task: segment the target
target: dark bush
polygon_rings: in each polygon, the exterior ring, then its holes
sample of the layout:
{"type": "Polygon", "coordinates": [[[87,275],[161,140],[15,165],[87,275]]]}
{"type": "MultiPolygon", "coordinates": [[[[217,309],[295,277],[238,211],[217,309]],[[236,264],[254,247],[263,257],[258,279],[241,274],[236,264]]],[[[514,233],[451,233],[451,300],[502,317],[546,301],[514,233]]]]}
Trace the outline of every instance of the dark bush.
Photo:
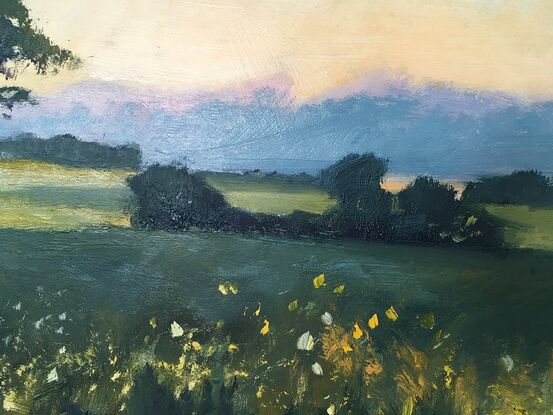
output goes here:
{"type": "Polygon", "coordinates": [[[428,176],[419,176],[405,188],[398,193],[398,207],[402,210],[409,216],[421,216],[424,222],[435,224],[441,227],[448,226],[452,221],[457,213],[459,203],[455,198],[456,192],[451,185],[442,183],[428,176]]]}
{"type": "Polygon", "coordinates": [[[135,194],[139,207],[133,215],[133,223],[139,224],[158,229],[174,230],[179,229],[187,229],[191,227],[217,229],[227,229],[232,228],[237,214],[228,204],[220,193],[208,185],[202,177],[192,174],[184,167],[178,168],[174,166],[162,166],[155,164],[140,174],[129,178],[128,183],[135,194]]]}
{"type": "Polygon", "coordinates": [[[329,194],[339,199],[343,204],[347,204],[351,198],[357,199],[362,195],[370,190],[380,189],[383,178],[387,171],[387,167],[388,161],[371,153],[363,154],[350,154],[344,157],[330,166],[322,170],[319,175],[321,184],[326,188],[329,194]]]}
{"type": "Polygon", "coordinates": [[[448,242],[464,244],[494,245],[499,243],[499,235],[494,221],[485,211],[474,206],[463,206],[456,198],[456,191],[452,186],[427,176],[418,177],[397,195],[399,214],[397,221],[397,239],[404,240],[415,240],[429,242],[448,242]]]}
{"type": "Polygon", "coordinates": [[[516,171],[509,175],[489,177],[484,177],[475,182],[469,182],[466,187],[462,197],[463,202],[470,203],[524,204],[536,206],[545,205],[553,205],[553,184],[551,178],[535,170],[528,170],[524,171],[516,171]]]}
{"type": "Polygon", "coordinates": [[[331,231],[345,236],[360,237],[367,239],[385,239],[389,237],[391,230],[389,226],[391,217],[392,195],[381,187],[382,181],[387,169],[387,160],[376,156],[372,153],[360,154],[350,154],[320,172],[320,178],[321,184],[326,187],[329,194],[337,198],[338,204],[325,215],[331,231]]]}

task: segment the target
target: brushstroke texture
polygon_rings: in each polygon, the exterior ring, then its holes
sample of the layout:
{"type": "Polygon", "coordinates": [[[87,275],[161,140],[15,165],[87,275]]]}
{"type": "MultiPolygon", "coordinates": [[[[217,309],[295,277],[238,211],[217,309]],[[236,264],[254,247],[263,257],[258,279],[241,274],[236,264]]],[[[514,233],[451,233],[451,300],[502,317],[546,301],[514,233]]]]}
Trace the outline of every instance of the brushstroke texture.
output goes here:
{"type": "Polygon", "coordinates": [[[75,86],[57,97],[46,98],[41,106],[18,110],[11,122],[0,123],[0,135],[5,137],[23,132],[30,132],[45,137],[68,132],[86,140],[105,142],[115,145],[137,142],[141,147],[145,163],[180,161],[186,160],[193,168],[212,169],[248,169],[257,168],[287,172],[307,171],[312,173],[348,153],[371,151],[392,159],[390,170],[395,173],[416,174],[425,173],[444,177],[472,178],[481,174],[508,173],[517,169],[537,169],[551,174],[553,154],[553,102],[527,102],[497,93],[481,93],[429,87],[422,89],[401,88],[389,90],[385,95],[359,95],[299,105],[291,103],[289,94],[268,89],[257,90],[238,97],[227,96],[212,97],[184,96],[170,97],[162,104],[163,97],[147,98],[124,88],[109,98],[110,84],[93,85],[95,93],[103,92],[98,103],[87,94],[91,86],[86,83],[82,86],[75,86]]]}

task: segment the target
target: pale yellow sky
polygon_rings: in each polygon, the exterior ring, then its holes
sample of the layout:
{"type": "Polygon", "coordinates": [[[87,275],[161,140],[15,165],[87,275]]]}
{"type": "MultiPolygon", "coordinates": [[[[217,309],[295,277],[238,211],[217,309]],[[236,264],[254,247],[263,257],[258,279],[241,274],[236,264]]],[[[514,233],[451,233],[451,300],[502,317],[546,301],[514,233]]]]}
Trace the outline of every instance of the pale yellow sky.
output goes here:
{"type": "Polygon", "coordinates": [[[324,96],[326,91],[363,77],[375,70],[406,74],[414,83],[441,82],[464,88],[492,89],[530,97],[553,97],[553,1],[549,0],[284,0],[155,0],[24,0],[39,24],[52,39],[77,53],[86,64],[80,71],[39,80],[26,71],[19,79],[21,83],[43,93],[53,91],[78,79],[111,80],[173,90],[218,90],[250,80],[279,76],[291,80],[294,94],[301,100],[324,96]]]}

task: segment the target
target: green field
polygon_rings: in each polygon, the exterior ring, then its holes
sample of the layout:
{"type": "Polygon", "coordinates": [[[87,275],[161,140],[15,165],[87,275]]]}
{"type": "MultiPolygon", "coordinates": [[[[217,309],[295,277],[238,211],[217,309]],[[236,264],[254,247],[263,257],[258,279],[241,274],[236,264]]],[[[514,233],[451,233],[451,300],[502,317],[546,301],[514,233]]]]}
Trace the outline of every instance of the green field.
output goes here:
{"type": "MultiPolygon", "coordinates": [[[[278,176],[274,177],[267,175],[262,177],[225,173],[207,173],[206,176],[209,184],[224,194],[232,206],[255,212],[274,214],[289,214],[297,210],[320,214],[335,205],[335,200],[328,195],[325,189],[313,184],[297,182],[278,176]]],[[[391,175],[386,177],[382,185],[385,189],[395,194],[415,178],[411,176],[405,176],[391,175]]],[[[464,184],[455,180],[448,180],[461,194],[464,184]]]]}
{"type": "MultiPolygon", "coordinates": [[[[189,413],[190,399],[201,409],[231,405],[237,414],[257,413],[272,414],[323,412],[332,404],[345,410],[362,399],[365,406],[382,401],[385,408],[414,404],[414,408],[433,402],[434,394],[452,396],[454,389],[462,404],[480,406],[485,414],[522,413],[546,413],[551,406],[549,383],[542,385],[551,368],[550,349],[553,339],[550,306],[553,293],[553,257],[530,251],[483,253],[462,248],[405,246],[362,242],[320,242],[217,234],[148,232],[122,229],[71,232],[0,230],[0,303],[3,307],[0,323],[1,392],[6,407],[18,414],[54,414],[69,403],[90,413],[189,413]],[[311,352],[296,351],[296,340],[309,329],[316,342],[311,352]],[[214,390],[235,383],[232,400],[224,401],[225,393],[205,393],[207,380],[214,390]],[[218,287],[230,280],[238,293],[223,295],[218,287]],[[318,316],[329,311],[335,323],[326,329],[318,316]],[[184,337],[171,337],[172,321],[183,327],[184,337]],[[375,312],[381,321],[373,331],[366,322],[375,312]],[[384,313],[392,304],[398,315],[397,321],[389,320],[384,313]],[[325,286],[314,288],[314,277],[324,272],[325,286]],[[503,368],[505,355],[515,362],[509,373],[503,368]],[[317,361],[325,374],[317,377],[310,367],[317,361]],[[358,340],[352,335],[354,323],[359,325],[362,335],[358,340]],[[152,374],[142,377],[145,365],[152,367],[152,374]],[[163,408],[182,408],[177,412],[159,410],[161,403],[163,408]],[[369,376],[364,382],[351,384],[358,377],[369,376]],[[266,336],[260,332],[269,322],[270,328],[266,336]],[[333,292],[343,284],[343,294],[333,292]],[[504,412],[516,407],[521,412],[504,412]]],[[[446,397],[439,413],[453,413],[446,397]]]]}
{"type": "Polygon", "coordinates": [[[126,185],[125,180],[133,172],[126,170],[102,170],[82,168],[75,168],[33,161],[20,160],[16,161],[0,161],[0,228],[36,229],[34,228],[64,230],[88,227],[119,226],[128,227],[132,193],[126,185]]]}
{"type": "MultiPolygon", "coordinates": [[[[126,185],[125,179],[134,172],[126,170],[103,170],[66,167],[45,162],[23,161],[0,161],[0,228],[67,230],[115,226],[129,228],[132,205],[132,193],[126,185]]],[[[233,206],[256,212],[279,214],[290,214],[296,209],[321,214],[336,203],[322,188],[311,184],[290,182],[282,178],[266,176],[261,178],[232,174],[213,173],[207,175],[208,182],[222,193],[233,206]]],[[[505,240],[510,246],[517,247],[553,250],[553,209],[521,206],[509,206],[489,205],[485,209],[505,224],[505,240]]]]}
{"type": "MultiPolygon", "coordinates": [[[[131,195],[124,183],[130,172],[75,169],[30,162],[1,163],[0,212],[0,376],[0,413],[13,414],[173,414],[204,413],[269,414],[327,413],[333,407],[337,413],[396,413],[414,415],[429,413],[482,414],[547,414],[553,408],[551,299],[553,295],[553,255],[551,249],[551,210],[516,207],[487,206],[488,211],[506,221],[508,240],[525,247],[542,248],[483,251],[455,246],[423,246],[350,241],[327,241],[195,232],[173,233],[127,228],[131,195]],[[297,350],[298,338],[308,331],[313,337],[312,350],[297,350]],[[321,314],[330,313],[333,323],[325,327],[321,314]],[[314,278],[324,273],[324,284],[315,286],[314,278]]],[[[251,182],[247,192],[254,210],[272,209],[271,199],[280,199],[282,213],[302,207],[302,192],[308,193],[312,211],[327,209],[321,201],[331,202],[318,188],[302,184],[251,182]]],[[[244,181],[218,175],[219,182],[209,181],[232,195],[244,181]]]]}
{"type": "Polygon", "coordinates": [[[233,174],[207,174],[207,182],[216,189],[223,193],[232,206],[255,212],[277,214],[289,214],[296,210],[314,213],[322,213],[336,203],[322,188],[311,184],[290,182],[277,178],[266,177],[261,179],[233,174]]]}
{"type": "Polygon", "coordinates": [[[504,223],[505,231],[505,239],[508,244],[514,247],[529,248],[549,250],[553,250],[553,208],[535,208],[526,206],[506,205],[487,205],[486,210],[504,223]]]}
{"type": "MultiPolygon", "coordinates": [[[[126,178],[135,172],[127,170],[104,170],[68,167],[47,163],[23,160],[16,161],[0,161],[0,228],[37,229],[64,230],[111,226],[130,227],[130,210],[132,206],[132,193],[125,183],[126,178]]],[[[296,209],[314,213],[322,213],[335,203],[324,190],[314,185],[299,183],[290,183],[282,180],[268,178],[260,180],[232,174],[211,174],[206,178],[210,184],[223,193],[231,205],[250,211],[277,214],[290,214],[296,209]]]]}

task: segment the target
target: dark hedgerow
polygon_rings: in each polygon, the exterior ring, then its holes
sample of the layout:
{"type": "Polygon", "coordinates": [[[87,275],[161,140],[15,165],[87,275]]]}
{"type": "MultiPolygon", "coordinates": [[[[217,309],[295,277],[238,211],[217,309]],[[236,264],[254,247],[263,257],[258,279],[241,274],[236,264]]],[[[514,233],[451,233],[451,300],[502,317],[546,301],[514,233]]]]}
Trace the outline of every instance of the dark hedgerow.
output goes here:
{"type": "Polygon", "coordinates": [[[468,203],[485,203],[508,204],[524,204],[534,206],[549,206],[553,205],[553,182],[551,178],[536,170],[526,170],[524,171],[516,171],[509,175],[486,177],[481,178],[477,181],[468,183],[462,197],[463,202],[468,203]]]}
{"type": "Polygon", "coordinates": [[[68,134],[55,136],[48,139],[43,139],[30,134],[24,134],[11,138],[0,140],[0,158],[13,160],[17,159],[34,160],[76,167],[107,168],[123,168],[138,169],[141,164],[141,151],[137,145],[128,145],[112,146],[95,142],[83,141],[72,135],[68,134]]]}
{"type": "Polygon", "coordinates": [[[450,242],[459,244],[496,245],[501,245],[500,235],[498,231],[499,225],[485,210],[474,206],[464,204],[456,198],[457,192],[451,185],[443,183],[429,176],[419,176],[405,188],[397,194],[397,204],[398,210],[396,238],[402,240],[414,240],[426,242],[450,242]]]}
{"type": "Polygon", "coordinates": [[[491,221],[485,211],[463,204],[456,199],[456,192],[450,185],[444,184],[430,177],[419,177],[396,196],[382,188],[382,180],[387,168],[387,161],[372,154],[354,154],[344,158],[322,172],[320,178],[330,193],[336,197],[338,205],[321,215],[298,211],[288,215],[277,215],[247,212],[230,206],[221,193],[207,184],[204,175],[190,172],[186,167],[152,165],[145,171],[129,179],[129,185],[137,197],[138,207],[132,217],[132,225],[167,230],[183,230],[192,228],[216,231],[252,232],[267,234],[298,236],[345,237],[373,240],[396,240],[490,245],[498,242],[495,223],[491,221]]]}

